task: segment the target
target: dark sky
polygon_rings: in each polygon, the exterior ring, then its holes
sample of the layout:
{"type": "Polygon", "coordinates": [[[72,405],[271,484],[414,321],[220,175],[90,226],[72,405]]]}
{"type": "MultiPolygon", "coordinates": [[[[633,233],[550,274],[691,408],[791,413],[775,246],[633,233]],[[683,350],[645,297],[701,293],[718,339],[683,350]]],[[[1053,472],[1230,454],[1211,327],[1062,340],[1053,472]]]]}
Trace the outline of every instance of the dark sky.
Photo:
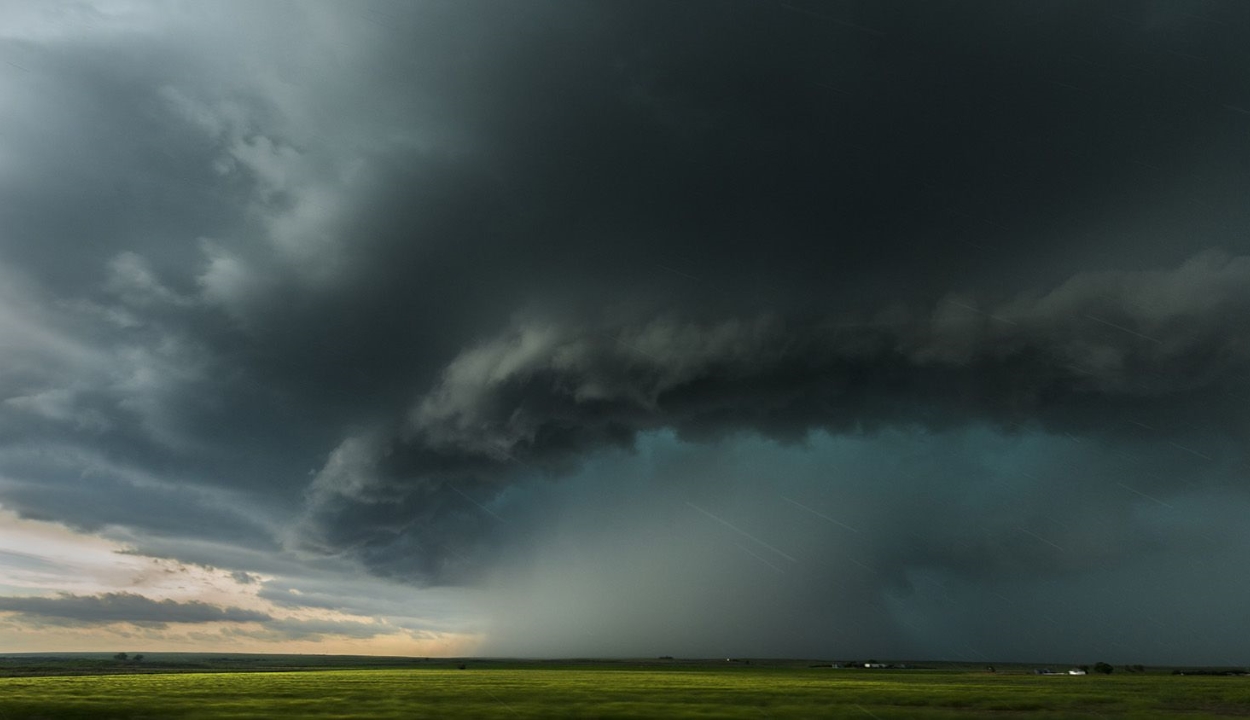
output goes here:
{"type": "Polygon", "coordinates": [[[98,640],[139,627],[152,642],[196,636],[198,645],[407,637],[412,655],[437,636],[473,653],[535,656],[726,655],[1245,664],[1250,432],[1250,6],[1235,1],[1030,2],[486,2],[0,4],[0,518],[14,539],[41,529],[215,578],[212,592],[69,582],[68,555],[0,547],[0,649],[50,621],[98,640]]]}

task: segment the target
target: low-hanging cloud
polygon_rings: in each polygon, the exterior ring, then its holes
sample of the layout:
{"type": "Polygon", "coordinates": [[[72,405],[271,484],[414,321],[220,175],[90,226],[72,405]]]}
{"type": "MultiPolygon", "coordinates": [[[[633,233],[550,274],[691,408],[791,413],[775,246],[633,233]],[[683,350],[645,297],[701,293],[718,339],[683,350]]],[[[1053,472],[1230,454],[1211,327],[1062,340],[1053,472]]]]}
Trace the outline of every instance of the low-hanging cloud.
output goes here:
{"type": "Polygon", "coordinates": [[[205,623],[226,622],[230,623],[269,622],[272,618],[266,613],[234,607],[225,607],[198,601],[156,600],[133,593],[116,592],[96,595],[75,595],[63,593],[53,597],[0,597],[0,610],[51,623],[88,626],[115,623],[129,623],[137,625],[163,625],[169,623],[205,623]]]}
{"type": "Polygon", "coordinates": [[[669,316],[625,325],[565,325],[529,319],[454,358],[431,391],[417,400],[395,436],[354,437],[336,449],[308,496],[318,538],[334,547],[364,549],[367,560],[386,566],[400,558],[414,570],[438,581],[438,568],[491,534],[501,526],[485,506],[515,479],[533,472],[568,473],[586,455],[609,447],[631,447],[639,433],[671,428],[687,440],[708,442],[742,430],[795,442],[814,430],[855,435],[893,427],[947,429],[977,423],[1126,440],[1142,418],[1177,431],[1174,444],[1200,431],[1206,444],[1243,461],[1246,414],[1228,393],[1244,389],[1250,361],[1250,337],[1235,330],[1237,319],[1250,311],[1250,258],[1211,251],[1170,270],[1081,274],[1047,292],[1025,294],[997,303],[979,302],[971,295],[951,295],[924,311],[895,306],[869,316],[798,318],[770,315],[713,322],[683,321],[669,316]],[[364,521],[376,509],[378,524],[364,521]]]}
{"type": "Polygon", "coordinates": [[[9,613],[29,623],[86,628],[123,624],[160,629],[172,624],[190,624],[223,623],[235,627],[227,632],[244,636],[275,641],[292,641],[317,639],[329,636],[363,639],[403,632],[404,628],[385,622],[323,618],[276,617],[268,612],[214,604],[193,600],[154,599],[134,593],[111,592],[92,595],[59,594],[55,596],[0,597],[0,612],[9,613]]]}
{"type": "Polygon", "coordinates": [[[907,421],[906,412],[925,412],[913,398],[931,398],[938,403],[931,421],[941,423],[952,403],[969,413],[999,420],[1030,420],[1063,403],[1062,396],[1084,395],[1109,400],[1156,399],[1240,383],[1250,357],[1250,339],[1235,324],[1250,308],[1250,259],[1210,251],[1172,271],[1090,273],[1077,276],[1052,291],[979,307],[975,299],[954,295],[916,314],[901,306],[867,318],[826,317],[802,322],[774,315],[704,324],[665,318],[622,327],[565,327],[526,323],[453,359],[435,389],[413,409],[405,434],[436,450],[499,458],[539,459],[573,433],[617,437],[640,428],[671,426],[698,434],[700,424],[747,427],[769,433],[773,427],[820,425],[836,430],[879,421],[864,403],[881,403],[880,423],[907,421]],[[975,397],[951,396],[971,390],[975,397]]]}

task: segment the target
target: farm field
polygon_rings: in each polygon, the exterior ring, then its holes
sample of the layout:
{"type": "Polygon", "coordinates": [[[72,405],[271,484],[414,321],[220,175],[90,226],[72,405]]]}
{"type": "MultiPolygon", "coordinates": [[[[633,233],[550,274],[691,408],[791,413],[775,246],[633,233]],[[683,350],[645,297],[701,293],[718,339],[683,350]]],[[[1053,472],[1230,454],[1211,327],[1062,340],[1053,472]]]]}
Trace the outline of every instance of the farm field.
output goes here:
{"type": "Polygon", "coordinates": [[[141,719],[346,718],[910,718],[1216,718],[1250,716],[1250,679],[1243,677],[1206,677],[1155,675],[1064,677],[936,671],[873,672],[777,667],[623,669],[534,666],[506,668],[367,669],[246,672],[79,675],[0,678],[0,720],[115,718],[141,719]]]}

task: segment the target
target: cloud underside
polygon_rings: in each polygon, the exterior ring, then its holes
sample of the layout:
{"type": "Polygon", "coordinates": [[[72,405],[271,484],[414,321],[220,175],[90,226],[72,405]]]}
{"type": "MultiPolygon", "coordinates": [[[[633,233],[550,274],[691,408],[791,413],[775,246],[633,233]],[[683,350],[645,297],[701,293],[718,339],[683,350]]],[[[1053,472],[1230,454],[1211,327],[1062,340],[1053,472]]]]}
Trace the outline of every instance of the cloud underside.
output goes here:
{"type": "Polygon", "coordinates": [[[143,625],[162,625],[168,623],[253,622],[265,622],[273,619],[265,613],[237,608],[217,606],[197,601],[154,600],[141,595],[129,593],[107,593],[85,596],[66,594],[50,597],[0,597],[0,611],[11,612],[52,622],[86,625],[121,622],[143,625]]]}
{"type": "Polygon", "coordinates": [[[198,601],[155,600],[135,593],[115,592],[96,595],[76,595],[65,593],[54,596],[0,597],[0,612],[9,613],[25,624],[36,627],[45,626],[73,627],[87,629],[123,624],[152,629],[164,629],[172,625],[221,624],[239,626],[234,632],[265,640],[280,641],[315,639],[327,636],[366,638],[398,632],[402,629],[382,623],[290,618],[277,618],[265,612],[212,604],[198,601]]]}
{"type": "Polygon", "coordinates": [[[759,433],[787,444],[801,441],[813,431],[869,437],[891,427],[942,431],[983,423],[1010,433],[1045,432],[1127,442],[1149,427],[1196,459],[1214,461],[1201,448],[1235,464],[1243,461],[1245,412],[1237,397],[1245,390],[1250,338],[1231,328],[1250,307],[1250,259],[1206,252],[1171,271],[1093,273],[1080,275],[1052,290],[993,304],[951,295],[920,313],[898,305],[869,315],[802,318],[768,315],[708,322],[665,317],[635,324],[566,325],[523,319],[502,335],[463,352],[448,365],[432,391],[415,401],[402,424],[383,434],[354,437],[342,443],[311,485],[306,539],[327,548],[353,543],[378,553],[378,544],[419,542],[431,561],[412,568],[438,577],[440,545],[454,553],[457,539],[498,525],[487,504],[515,478],[545,473],[557,476],[577,470],[579,459],[605,448],[631,448],[639,434],[668,429],[687,441],[713,444],[737,432],[759,433]]]}

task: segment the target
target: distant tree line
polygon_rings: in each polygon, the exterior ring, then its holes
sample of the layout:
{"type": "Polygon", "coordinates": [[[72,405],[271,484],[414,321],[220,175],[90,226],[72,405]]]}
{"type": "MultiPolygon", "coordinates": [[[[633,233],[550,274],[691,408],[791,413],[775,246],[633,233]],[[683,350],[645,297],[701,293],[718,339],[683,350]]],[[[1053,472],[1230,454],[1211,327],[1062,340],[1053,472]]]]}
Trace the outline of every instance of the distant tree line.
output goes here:
{"type": "Polygon", "coordinates": [[[128,661],[137,663],[143,661],[145,655],[137,654],[132,657],[128,656],[128,654],[124,652],[120,652],[113,656],[113,659],[123,663],[128,661]]]}

